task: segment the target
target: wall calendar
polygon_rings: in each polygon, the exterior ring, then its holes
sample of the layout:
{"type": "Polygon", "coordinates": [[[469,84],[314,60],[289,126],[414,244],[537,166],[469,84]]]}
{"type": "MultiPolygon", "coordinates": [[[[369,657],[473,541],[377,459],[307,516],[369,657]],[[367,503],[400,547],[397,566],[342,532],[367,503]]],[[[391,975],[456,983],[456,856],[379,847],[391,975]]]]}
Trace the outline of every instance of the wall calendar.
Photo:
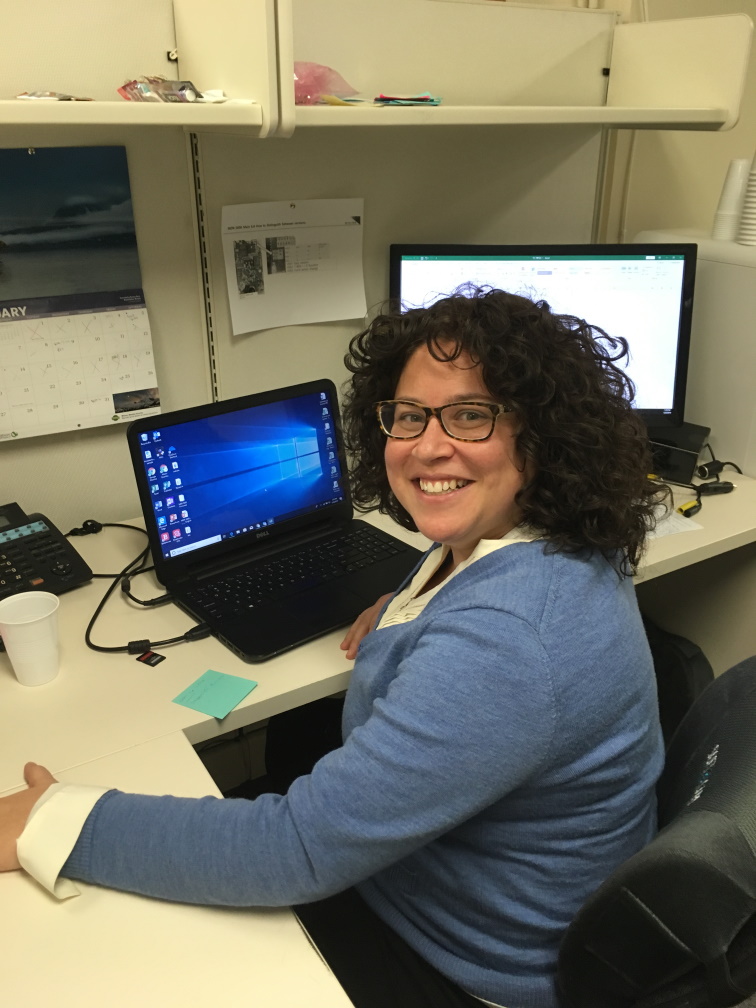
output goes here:
{"type": "Polygon", "coordinates": [[[0,175],[4,183],[0,200],[0,441],[117,423],[160,412],[160,403],[147,310],[142,292],[125,151],[123,147],[0,149],[0,175]]]}

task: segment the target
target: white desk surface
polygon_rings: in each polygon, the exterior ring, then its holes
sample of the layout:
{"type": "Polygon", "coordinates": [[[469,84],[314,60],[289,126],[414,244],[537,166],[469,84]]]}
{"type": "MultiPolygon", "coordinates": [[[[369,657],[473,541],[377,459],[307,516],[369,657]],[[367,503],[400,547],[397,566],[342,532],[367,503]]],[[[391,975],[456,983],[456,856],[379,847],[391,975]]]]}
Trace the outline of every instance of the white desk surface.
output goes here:
{"type": "MultiPolygon", "coordinates": [[[[734,483],[736,487],[730,494],[704,497],[702,510],[691,520],[692,531],[653,539],[638,576],[640,582],[672,572],[756,541],[756,480],[728,470],[722,473],[723,478],[734,483]]],[[[693,494],[681,488],[674,488],[676,503],[693,499],[693,494]]]]}
{"type": "MultiPolygon", "coordinates": [[[[352,1004],[306,937],[289,909],[248,909],[197,907],[151,899],[79,884],[83,895],[60,902],[19,872],[0,875],[0,945],[3,951],[0,1000],[10,1008],[39,1008],[44,1005],[60,1008],[190,1008],[226,1002],[278,1008],[347,1008],[352,1004]]],[[[125,790],[193,797],[219,793],[183,734],[176,732],[61,773],[61,781],[113,785],[125,790]]]]}
{"type": "MultiPolygon", "coordinates": [[[[97,653],[83,643],[84,628],[111,581],[99,580],[61,595],[59,613],[61,668],[55,680],[37,687],[24,687],[16,681],[6,655],[0,652],[0,791],[22,784],[22,766],[29,759],[46,766],[54,773],[174,732],[183,732],[193,744],[346,689],[352,664],[338,647],[345,631],[337,631],[261,664],[247,664],[213,638],[155,649],[167,659],[153,668],[136,660],[136,655],[97,653]],[[210,668],[255,681],[258,685],[223,721],[173,703],[172,699],[210,668]]],[[[147,610],[127,600],[118,588],[93,627],[92,641],[103,646],[124,645],[132,639],[165,640],[186,632],[194,622],[173,604],[147,610]]],[[[133,530],[107,527],[99,534],[72,540],[95,573],[117,572],[146,545],[146,537],[133,530]]],[[[164,593],[151,574],[133,578],[132,593],[139,598],[152,598],[164,593]]],[[[399,536],[423,546],[423,539],[390,525],[399,536]]]]}

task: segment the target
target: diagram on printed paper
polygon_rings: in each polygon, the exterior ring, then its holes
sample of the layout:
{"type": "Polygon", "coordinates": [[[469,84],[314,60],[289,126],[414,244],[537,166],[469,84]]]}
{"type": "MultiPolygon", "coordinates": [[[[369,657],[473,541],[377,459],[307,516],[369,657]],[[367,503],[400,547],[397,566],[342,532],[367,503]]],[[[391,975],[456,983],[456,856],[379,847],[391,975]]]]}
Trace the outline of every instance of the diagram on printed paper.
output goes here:
{"type": "Polygon", "coordinates": [[[348,198],[270,202],[227,206],[222,208],[222,241],[233,333],[237,335],[272,327],[347,319],[362,319],[367,311],[362,264],[363,199],[348,198]]]}

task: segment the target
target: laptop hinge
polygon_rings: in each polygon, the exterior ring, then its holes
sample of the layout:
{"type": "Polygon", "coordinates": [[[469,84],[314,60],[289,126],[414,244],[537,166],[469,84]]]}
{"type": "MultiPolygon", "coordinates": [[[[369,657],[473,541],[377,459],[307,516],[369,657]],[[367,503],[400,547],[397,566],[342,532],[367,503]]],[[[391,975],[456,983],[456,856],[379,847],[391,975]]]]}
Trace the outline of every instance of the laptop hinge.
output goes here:
{"type": "Polygon", "coordinates": [[[293,548],[314,542],[344,528],[351,523],[351,519],[347,522],[329,520],[315,526],[310,525],[298,535],[289,533],[284,538],[278,538],[265,545],[258,543],[252,544],[241,553],[234,553],[218,559],[210,564],[188,569],[184,577],[198,582],[236,568],[274,556],[282,554],[293,548]]]}

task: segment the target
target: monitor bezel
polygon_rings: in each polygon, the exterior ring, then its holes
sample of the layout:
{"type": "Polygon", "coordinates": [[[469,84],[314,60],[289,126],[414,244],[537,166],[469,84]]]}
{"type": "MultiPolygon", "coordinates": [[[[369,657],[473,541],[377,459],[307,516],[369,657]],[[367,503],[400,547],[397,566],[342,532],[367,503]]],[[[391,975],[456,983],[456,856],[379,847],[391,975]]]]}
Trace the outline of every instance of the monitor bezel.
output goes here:
{"type": "MultiPolygon", "coordinates": [[[[573,244],[497,244],[429,243],[391,244],[389,260],[389,300],[392,310],[401,310],[401,266],[403,258],[409,256],[527,256],[548,258],[554,256],[605,255],[682,255],[684,262],[676,361],[672,404],[669,410],[633,408],[649,427],[678,427],[684,422],[697,255],[698,247],[695,243],[644,243],[612,244],[587,243],[573,244]]],[[[600,326],[600,320],[586,319],[589,324],[600,326]]]]}

